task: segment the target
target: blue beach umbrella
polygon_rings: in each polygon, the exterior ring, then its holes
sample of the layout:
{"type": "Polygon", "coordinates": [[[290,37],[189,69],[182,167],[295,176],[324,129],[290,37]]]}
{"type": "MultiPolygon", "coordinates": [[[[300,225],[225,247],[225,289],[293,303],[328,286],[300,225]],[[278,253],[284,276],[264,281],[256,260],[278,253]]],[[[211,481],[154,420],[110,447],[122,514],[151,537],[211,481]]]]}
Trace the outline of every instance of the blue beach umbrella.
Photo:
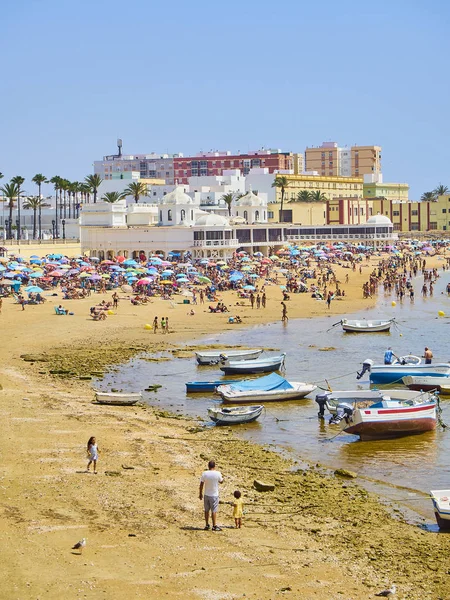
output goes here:
{"type": "Polygon", "coordinates": [[[255,286],[251,285],[247,285],[243,287],[244,290],[253,291],[256,289],[255,286]]]}
{"type": "Polygon", "coordinates": [[[28,293],[42,293],[44,290],[38,286],[33,285],[25,287],[25,291],[28,293]]]}
{"type": "Polygon", "coordinates": [[[43,272],[42,272],[37,271],[31,274],[30,273],[30,278],[40,278],[44,276],[43,272]]]}

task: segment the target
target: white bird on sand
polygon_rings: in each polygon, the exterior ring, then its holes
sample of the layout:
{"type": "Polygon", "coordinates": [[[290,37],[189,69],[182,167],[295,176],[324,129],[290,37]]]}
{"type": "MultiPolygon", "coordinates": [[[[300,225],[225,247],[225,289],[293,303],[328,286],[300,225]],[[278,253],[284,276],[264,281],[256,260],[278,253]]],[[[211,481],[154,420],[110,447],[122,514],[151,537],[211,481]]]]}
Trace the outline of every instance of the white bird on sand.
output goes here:
{"type": "Polygon", "coordinates": [[[397,586],[393,585],[388,589],[384,590],[376,594],[377,597],[390,597],[396,594],[396,587],[397,586]]]}
{"type": "Polygon", "coordinates": [[[81,555],[83,549],[86,545],[86,538],[83,538],[73,546],[72,549],[79,549],[81,555]]]}

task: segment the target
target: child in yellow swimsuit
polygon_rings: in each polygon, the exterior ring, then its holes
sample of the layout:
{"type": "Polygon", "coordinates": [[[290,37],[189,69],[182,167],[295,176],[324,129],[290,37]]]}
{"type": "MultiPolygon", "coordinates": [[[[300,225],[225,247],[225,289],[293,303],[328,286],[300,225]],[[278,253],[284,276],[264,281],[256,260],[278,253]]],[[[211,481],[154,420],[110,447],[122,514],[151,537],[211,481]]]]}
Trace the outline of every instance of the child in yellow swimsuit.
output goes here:
{"type": "Polygon", "coordinates": [[[240,529],[242,524],[243,508],[243,500],[241,497],[241,491],[236,490],[233,495],[234,495],[233,508],[233,516],[235,520],[235,527],[240,529]]]}

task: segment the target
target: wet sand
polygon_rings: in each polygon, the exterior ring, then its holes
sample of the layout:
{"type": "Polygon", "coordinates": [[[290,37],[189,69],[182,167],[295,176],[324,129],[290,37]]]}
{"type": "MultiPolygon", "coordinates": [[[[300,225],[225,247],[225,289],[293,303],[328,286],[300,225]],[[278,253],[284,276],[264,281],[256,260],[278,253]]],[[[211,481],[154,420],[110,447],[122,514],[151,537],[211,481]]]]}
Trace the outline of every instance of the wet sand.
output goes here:
{"type": "MultiPolygon", "coordinates": [[[[389,512],[377,498],[358,487],[358,479],[339,476],[316,465],[294,464],[273,451],[235,439],[229,428],[198,428],[197,423],[146,406],[110,407],[94,405],[89,378],[141,351],[174,350],[174,369],[178,350],[185,354],[184,342],[217,332],[279,320],[281,293],[277,286],[267,287],[267,309],[234,308],[237,298],[231,291],[221,295],[233,314],[243,317],[243,326],[227,325],[228,314],[208,314],[206,305],[194,306],[195,316],[186,315],[192,306],[155,299],[151,304],[137,307],[122,299],[117,314],[100,323],[89,319],[89,307],[111,294],[63,302],[75,315],[55,316],[53,306],[61,303],[60,297],[48,298],[46,305],[22,309],[10,300],[4,301],[0,322],[1,335],[0,406],[3,428],[1,437],[0,540],[2,548],[1,598],[186,598],[212,600],[242,598],[271,599],[279,597],[330,599],[365,599],[392,583],[397,583],[399,598],[450,598],[450,576],[448,572],[449,536],[426,532],[404,522],[399,514],[389,512]],[[246,507],[243,529],[235,531],[230,505],[220,504],[219,519],[223,532],[203,531],[202,503],[198,499],[198,479],[210,457],[215,459],[226,480],[221,491],[222,502],[231,501],[234,489],[241,489],[246,507]],[[98,474],[85,473],[87,438],[96,435],[100,451],[98,474]],[[169,317],[171,333],[166,336],[143,329],[156,315],[169,317]],[[273,492],[257,492],[252,485],[255,478],[276,484],[273,492]],[[70,547],[84,536],[88,543],[81,556],[70,547]]],[[[307,294],[292,295],[288,305],[289,318],[347,314],[373,306],[375,299],[362,300],[361,287],[372,267],[364,265],[363,275],[342,269],[337,273],[348,296],[332,302],[330,310],[307,294]],[[347,272],[351,283],[343,284],[347,272]]],[[[268,346],[276,347],[276,340],[268,339],[268,346]]]]}

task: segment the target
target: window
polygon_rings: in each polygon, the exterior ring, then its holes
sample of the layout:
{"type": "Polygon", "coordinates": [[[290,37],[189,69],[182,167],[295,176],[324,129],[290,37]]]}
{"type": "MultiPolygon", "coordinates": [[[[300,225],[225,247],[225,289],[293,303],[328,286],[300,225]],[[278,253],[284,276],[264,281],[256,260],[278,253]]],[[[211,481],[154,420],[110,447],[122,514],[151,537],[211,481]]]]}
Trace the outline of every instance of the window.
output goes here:
{"type": "Polygon", "coordinates": [[[430,222],[429,225],[429,230],[437,230],[437,222],[430,222]]]}
{"type": "Polygon", "coordinates": [[[442,213],[447,213],[447,209],[445,207],[443,210],[442,208],[442,213]]]}
{"type": "Polygon", "coordinates": [[[255,211],[255,221],[259,221],[259,211],[255,211]]]}
{"type": "Polygon", "coordinates": [[[183,222],[185,219],[185,211],[183,208],[181,211],[181,221],[183,222]]]}
{"type": "Polygon", "coordinates": [[[170,208],[168,211],[168,221],[172,221],[172,211],[170,208]]]}
{"type": "Polygon", "coordinates": [[[394,210],[393,212],[393,216],[399,216],[400,214],[401,213],[397,210],[394,210]]]}
{"type": "Polygon", "coordinates": [[[411,213],[412,216],[418,216],[418,210],[416,209],[417,210],[412,210],[411,213]]]}
{"type": "Polygon", "coordinates": [[[411,231],[417,231],[419,230],[419,226],[418,223],[411,223],[410,228],[411,231]]]}
{"type": "Polygon", "coordinates": [[[268,211],[268,219],[273,219],[274,217],[274,212],[272,211],[268,211]]]}
{"type": "Polygon", "coordinates": [[[243,216],[246,221],[248,220],[248,212],[246,211],[245,210],[243,216]]]}
{"type": "Polygon", "coordinates": [[[164,221],[163,220],[163,215],[161,209],[160,211],[160,222],[164,221]]]}

